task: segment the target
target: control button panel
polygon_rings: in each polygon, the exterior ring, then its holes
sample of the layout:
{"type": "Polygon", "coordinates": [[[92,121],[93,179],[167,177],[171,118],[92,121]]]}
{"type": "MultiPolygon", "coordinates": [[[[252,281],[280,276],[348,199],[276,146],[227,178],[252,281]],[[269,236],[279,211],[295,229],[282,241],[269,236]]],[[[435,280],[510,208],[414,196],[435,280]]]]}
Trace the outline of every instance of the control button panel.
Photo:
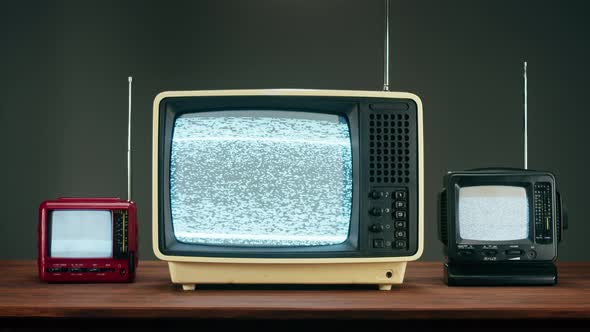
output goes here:
{"type": "Polygon", "coordinates": [[[540,183],[535,183],[534,188],[534,209],[535,231],[535,242],[543,244],[551,243],[553,238],[553,232],[552,230],[553,226],[552,191],[551,184],[547,182],[542,182],[540,183]]]}
{"type": "Polygon", "coordinates": [[[369,244],[373,249],[394,250],[400,250],[407,249],[409,236],[408,231],[408,208],[409,204],[407,188],[393,188],[373,188],[369,192],[368,196],[370,203],[368,215],[370,221],[369,226],[369,244]]]}
{"type": "Polygon", "coordinates": [[[539,250],[539,245],[532,243],[528,244],[520,244],[516,245],[512,244],[508,245],[486,244],[458,244],[453,259],[458,259],[462,261],[476,262],[487,261],[529,261],[536,260],[538,256],[537,250],[539,250]]]}
{"type": "Polygon", "coordinates": [[[46,268],[45,271],[49,273],[98,273],[115,272],[115,269],[110,267],[93,267],[89,268],[83,267],[52,267],[50,268],[46,268]]]}

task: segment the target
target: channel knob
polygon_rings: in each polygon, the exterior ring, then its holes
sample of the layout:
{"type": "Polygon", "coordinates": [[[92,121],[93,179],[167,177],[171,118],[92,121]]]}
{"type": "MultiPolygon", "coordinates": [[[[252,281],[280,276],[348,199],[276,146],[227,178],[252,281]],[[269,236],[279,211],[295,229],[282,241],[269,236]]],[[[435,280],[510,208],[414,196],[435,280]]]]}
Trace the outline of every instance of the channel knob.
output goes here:
{"type": "Polygon", "coordinates": [[[374,233],[379,233],[383,232],[384,228],[385,227],[381,224],[377,223],[378,224],[372,224],[370,227],[370,231],[374,233]]]}
{"type": "Polygon", "coordinates": [[[383,193],[381,192],[376,191],[372,191],[370,194],[370,198],[375,199],[380,199],[383,195],[383,193]]]}
{"type": "Polygon", "coordinates": [[[375,207],[370,210],[370,214],[374,216],[382,216],[384,212],[385,211],[381,208],[380,208],[375,207]]]}

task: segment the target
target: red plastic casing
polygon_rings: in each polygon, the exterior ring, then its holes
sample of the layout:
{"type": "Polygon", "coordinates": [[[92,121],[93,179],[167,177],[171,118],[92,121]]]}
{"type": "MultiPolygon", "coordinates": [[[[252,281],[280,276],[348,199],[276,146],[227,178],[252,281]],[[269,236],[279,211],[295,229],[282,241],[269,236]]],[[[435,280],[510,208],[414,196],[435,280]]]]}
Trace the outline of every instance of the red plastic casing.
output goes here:
{"type": "MultiPolygon", "coordinates": [[[[39,277],[42,281],[71,283],[76,282],[130,282],[134,281],[138,260],[137,250],[138,246],[137,237],[137,215],[135,203],[117,198],[60,198],[56,200],[48,200],[41,203],[39,209],[38,238],[38,269],[39,277]],[[127,210],[127,226],[126,230],[127,240],[127,258],[63,258],[49,257],[49,246],[50,242],[49,235],[49,215],[52,210],[110,210],[113,224],[115,217],[114,210],[127,210]]],[[[113,246],[115,246],[115,229],[113,225],[113,246]]]]}

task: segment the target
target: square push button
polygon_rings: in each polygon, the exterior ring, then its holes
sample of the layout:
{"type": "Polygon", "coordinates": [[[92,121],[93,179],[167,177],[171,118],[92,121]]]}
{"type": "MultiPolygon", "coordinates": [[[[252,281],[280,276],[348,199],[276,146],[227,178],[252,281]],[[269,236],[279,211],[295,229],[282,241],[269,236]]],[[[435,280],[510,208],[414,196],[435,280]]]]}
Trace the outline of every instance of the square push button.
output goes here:
{"type": "Polygon", "coordinates": [[[395,241],[395,248],[398,249],[402,249],[406,248],[406,241],[404,240],[399,240],[395,241]]]}
{"type": "Polygon", "coordinates": [[[382,239],[374,239],[373,242],[373,247],[376,248],[384,248],[384,240],[382,239]]]}
{"type": "Polygon", "coordinates": [[[396,200],[405,200],[407,196],[407,193],[404,191],[396,191],[394,194],[396,200]]]}
{"type": "Polygon", "coordinates": [[[401,220],[405,220],[406,218],[406,212],[404,211],[395,211],[394,218],[395,216],[395,219],[401,220]]]}

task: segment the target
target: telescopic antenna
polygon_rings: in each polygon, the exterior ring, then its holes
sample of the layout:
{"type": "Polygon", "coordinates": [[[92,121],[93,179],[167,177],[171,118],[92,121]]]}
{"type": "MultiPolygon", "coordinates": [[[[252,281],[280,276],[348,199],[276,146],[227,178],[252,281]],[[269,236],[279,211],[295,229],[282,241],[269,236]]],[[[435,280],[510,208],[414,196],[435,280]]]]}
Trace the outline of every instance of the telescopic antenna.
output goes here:
{"type": "Polygon", "coordinates": [[[130,75],[128,78],[128,124],[127,157],[127,187],[127,197],[130,202],[132,198],[132,191],[131,186],[132,180],[131,157],[131,130],[132,98],[132,78],[130,75]]]}
{"type": "Polygon", "coordinates": [[[527,91],[528,87],[527,86],[527,63],[528,62],[524,61],[523,69],[524,85],[524,169],[528,169],[528,118],[527,91]]]}
{"type": "Polygon", "coordinates": [[[390,4],[390,0],[385,0],[385,27],[384,50],[384,80],[383,91],[389,91],[389,22],[390,4]]]}

